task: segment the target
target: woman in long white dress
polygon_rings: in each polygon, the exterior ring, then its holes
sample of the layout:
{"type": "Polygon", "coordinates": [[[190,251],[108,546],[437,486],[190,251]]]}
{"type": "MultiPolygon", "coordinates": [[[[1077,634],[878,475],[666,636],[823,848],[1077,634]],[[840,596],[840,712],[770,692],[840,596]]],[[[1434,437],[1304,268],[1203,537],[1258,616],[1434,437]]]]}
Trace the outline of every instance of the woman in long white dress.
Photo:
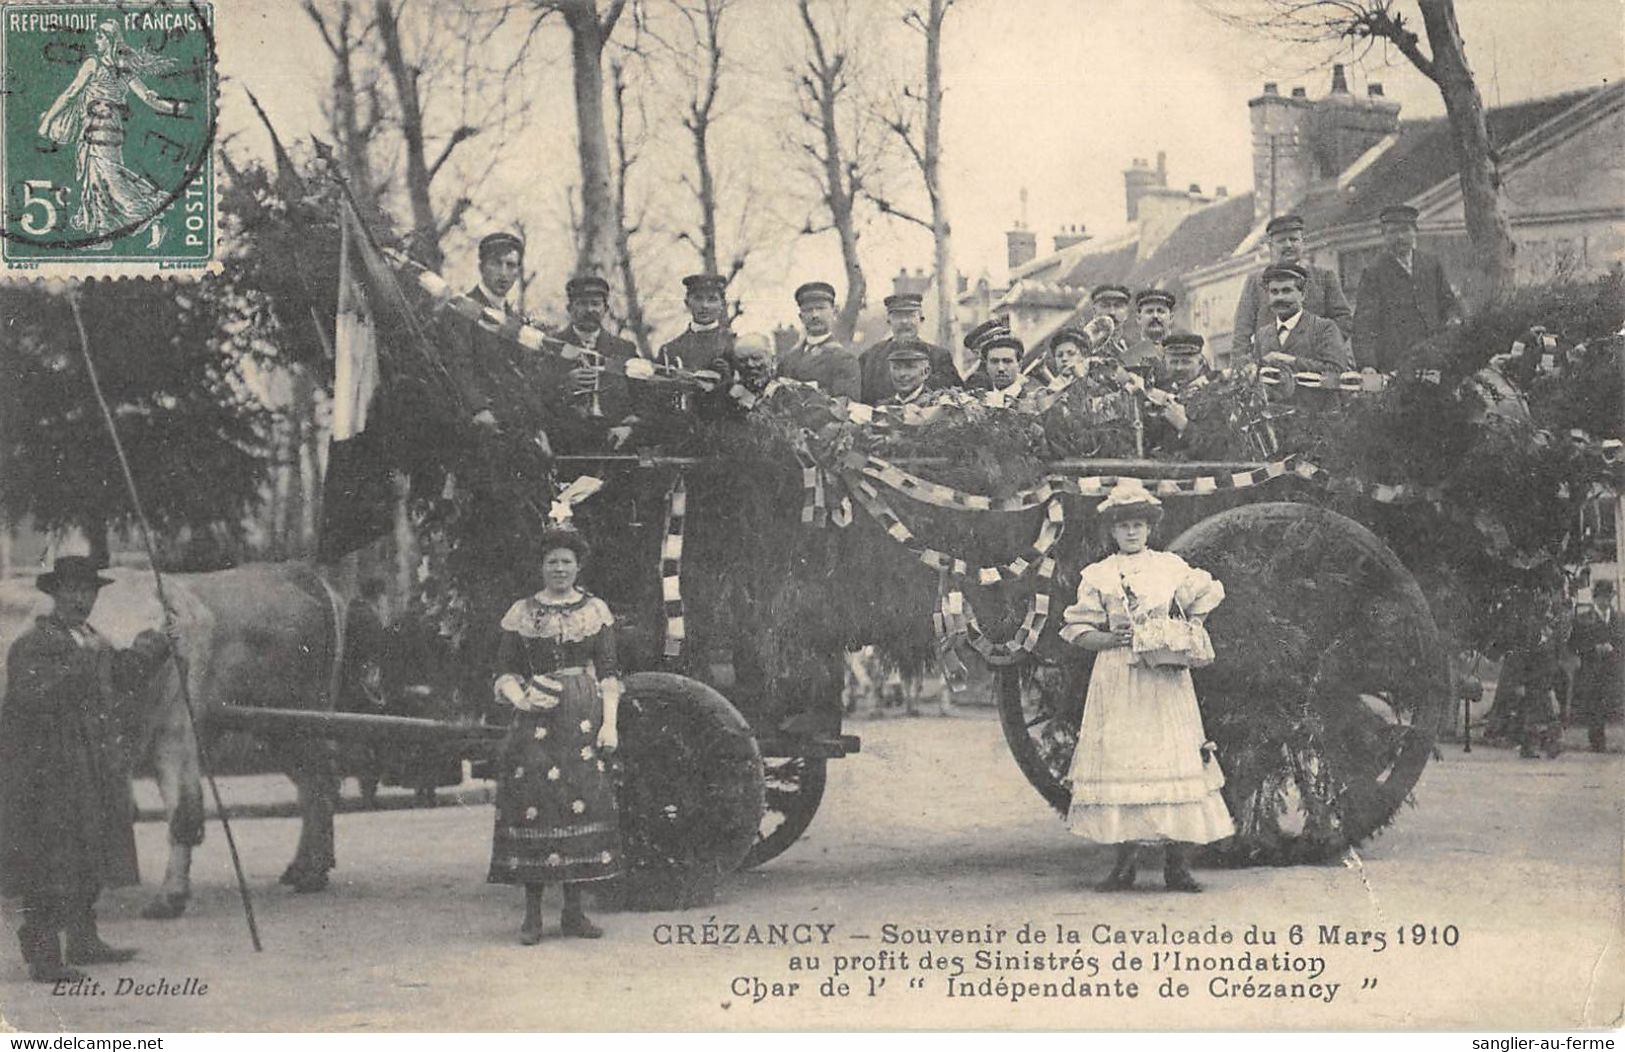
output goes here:
{"type": "Polygon", "coordinates": [[[1061,639],[1098,652],[1089,683],[1083,718],[1069,777],[1073,792],[1067,822],[1074,833],[1093,841],[1117,845],[1115,868],[1098,889],[1113,892],[1133,887],[1140,844],[1165,843],[1164,879],[1169,891],[1201,891],[1188,867],[1192,847],[1233,836],[1234,825],[1220,791],[1225,779],[1206,736],[1188,668],[1147,665],[1133,652],[1134,623],[1168,617],[1172,609],[1198,625],[1224,598],[1223,586],[1205,571],[1191,567],[1177,555],[1148,547],[1151,528],[1162,517],[1161,503],[1136,480],[1122,480],[1097,508],[1115,543],[1116,552],[1082,570],[1076,602],[1065,610],[1061,639]]]}

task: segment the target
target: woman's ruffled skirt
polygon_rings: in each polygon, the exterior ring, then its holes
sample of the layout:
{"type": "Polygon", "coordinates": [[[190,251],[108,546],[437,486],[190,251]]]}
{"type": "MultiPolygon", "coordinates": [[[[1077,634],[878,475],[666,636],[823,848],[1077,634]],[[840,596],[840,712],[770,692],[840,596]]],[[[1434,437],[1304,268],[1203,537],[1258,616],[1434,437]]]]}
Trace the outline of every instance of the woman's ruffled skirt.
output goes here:
{"type": "Polygon", "coordinates": [[[1101,652],[1095,663],[1070,774],[1072,800],[1067,819],[1071,832],[1096,842],[1171,841],[1203,844],[1225,839],[1236,831],[1220,791],[1225,779],[1216,757],[1203,749],[1206,739],[1189,671],[1181,668],[1151,668],[1133,665],[1126,647],[1101,652]]]}

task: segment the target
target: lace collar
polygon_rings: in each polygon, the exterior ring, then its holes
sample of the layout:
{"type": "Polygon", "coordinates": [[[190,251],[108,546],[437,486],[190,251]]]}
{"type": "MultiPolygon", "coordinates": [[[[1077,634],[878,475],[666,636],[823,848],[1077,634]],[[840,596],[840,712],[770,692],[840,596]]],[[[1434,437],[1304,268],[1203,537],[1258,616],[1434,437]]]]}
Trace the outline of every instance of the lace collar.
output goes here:
{"type": "Polygon", "coordinates": [[[502,619],[501,628],[525,637],[572,643],[584,641],[613,623],[613,617],[607,605],[602,600],[582,590],[577,599],[561,603],[550,603],[543,599],[541,593],[516,601],[502,619]]]}

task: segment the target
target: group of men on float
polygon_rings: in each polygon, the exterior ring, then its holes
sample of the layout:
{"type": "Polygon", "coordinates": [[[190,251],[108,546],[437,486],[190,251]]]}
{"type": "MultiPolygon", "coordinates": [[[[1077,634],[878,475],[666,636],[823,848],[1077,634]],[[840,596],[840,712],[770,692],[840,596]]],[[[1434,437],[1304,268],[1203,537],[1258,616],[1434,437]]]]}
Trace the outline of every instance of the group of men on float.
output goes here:
{"type": "MultiPolygon", "coordinates": [[[[683,279],[689,324],[653,354],[654,365],[721,371],[724,391],[735,384],[760,394],[775,377],[816,385],[823,392],[876,406],[922,404],[946,388],[988,393],[994,401],[1014,401],[1030,383],[1044,384],[1069,373],[1103,378],[1139,392],[1148,416],[1181,433],[1188,419],[1181,402],[1213,379],[1200,334],[1170,330],[1176,297],[1168,290],[1106,283],[1091,290],[1092,314],[1112,322],[1064,328],[1051,336],[1043,354],[1033,355],[1001,318],[981,323],[964,336],[965,346],[976,358],[963,374],[952,352],[921,339],[922,296],[900,292],[884,299],[889,336],[858,353],[835,339],[837,290],[825,281],[805,282],[794,291],[803,335],[780,355],[769,336],[756,333],[734,334],[729,326],[725,277],[699,273],[683,279]]],[[[1359,368],[1391,372],[1403,366],[1415,345],[1460,321],[1457,301],[1438,261],[1415,250],[1417,212],[1397,205],[1379,216],[1386,251],[1363,275],[1359,312],[1351,310],[1336,273],[1304,261],[1305,223],[1296,215],[1277,216],[1265,227],[1271,262],[1247,281],[1237,306],[1230,357],[1241,368],[1266,365],[1332,375],[1359,368]]],[[[601,361],[641,357],[637,346],[603,328],[611,293],[607,280],[591,275],[571,278],[565,286],[568,324],[549,335],[601,357],[597,364],[577,363],[562,378],[578,415],[600,418],[608,446],[659,445],[677,416],[706,406],[667,386],[627,383],[601,361]]],[[[497,232],[479,242],[480,282],[470,295],[483,305],[512,316],[511,294],[522,271],[524,245],[516,235],[497,232]]],[[[494,395],[514,377],[493,365],[475,342],[452,364],[477,428],[499,427],[494,395]]]]}

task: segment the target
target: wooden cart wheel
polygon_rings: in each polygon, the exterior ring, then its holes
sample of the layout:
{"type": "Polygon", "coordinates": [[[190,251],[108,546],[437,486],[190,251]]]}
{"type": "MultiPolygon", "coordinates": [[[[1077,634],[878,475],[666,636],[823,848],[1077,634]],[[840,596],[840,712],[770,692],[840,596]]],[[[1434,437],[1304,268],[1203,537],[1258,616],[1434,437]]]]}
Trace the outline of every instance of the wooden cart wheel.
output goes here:
{"type": "Polygon", "coordinates": [[[740,867],[756,840],[765,808],[762,758],[749,725],[728,700],[709,686],[677,674],[643,672],[626,677],[620,713],[620,815],[627,866],[620,884],[622,904],[635,909],[679,909],[712,902],[721,876],[740,867]]]}
{"type": "Polygon", "coordinates": [[[828,759],[803,757],[769,757],[763,763],[766,785],[765,810],[762,817],[758,836],[745,858],[742,868],[750,868],[771,860],[789,848],[808,828],[820,804],[826,784],[828,759]]]}
{"type": "Polygon", "coordinates": [[[1000,723],[1008,745],[1022,773],[1052,807],[1065,814],[1070,802],[1070,790],[1065,781],[1076,744],[1091,661],[1083,660],[1065,667],[1036,660],[995,669],[1000,723]]]}
{"type": "Polygon", "coordinates": [[[1451,701],[1449,661],[1421,588],[1381,539],[1353,520],[1314,505],[1264,502],[1230,509],[1191,526],[1168,547],[1221,580],[1228,595],[1207,623],[1218,655],[1214,665],[1195,674],[1207,734],[1217,745],[1227,778],[1226,795],[1239,835],[1217,852],[1228,861],[1281,863],[1333,859],[1387,825],[1409,797],[1429,757],[1451,701]]]}

